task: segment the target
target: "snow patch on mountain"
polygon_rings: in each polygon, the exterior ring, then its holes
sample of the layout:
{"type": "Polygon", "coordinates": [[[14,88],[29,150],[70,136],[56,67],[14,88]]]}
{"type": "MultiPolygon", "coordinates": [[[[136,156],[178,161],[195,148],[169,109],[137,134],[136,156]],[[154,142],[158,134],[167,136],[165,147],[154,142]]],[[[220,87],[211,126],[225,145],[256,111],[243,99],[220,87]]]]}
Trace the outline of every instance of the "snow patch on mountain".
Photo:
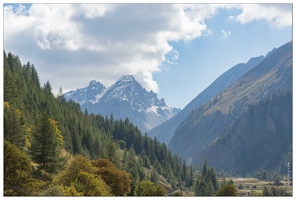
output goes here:
{"type": "Polygon", "coordinates": [[[154,113],[159,116],[158,112],[158,108],[160,107],[156,106],[151,106],[153,107],[150,107],[145,111],[148,112],[154,113]]]}
{"type": "Polygon", "coordinates": [[[128,117],[139,129],[145,132],[169,119],[179,112],[181,110],[166,105],[163,98],[159,100],[156,93],[152,91],[149,92],[138,83],[132,75],[124,75],[110,87],[106,87],[99,82],[94,80],[90,81],[89,86],[65,93],[64,95],[67,101],[71,99],[81,105],[81,109],[86,109],[90,112],[109,116],[113,114],[114,118],[124,118],[128,117]]]}

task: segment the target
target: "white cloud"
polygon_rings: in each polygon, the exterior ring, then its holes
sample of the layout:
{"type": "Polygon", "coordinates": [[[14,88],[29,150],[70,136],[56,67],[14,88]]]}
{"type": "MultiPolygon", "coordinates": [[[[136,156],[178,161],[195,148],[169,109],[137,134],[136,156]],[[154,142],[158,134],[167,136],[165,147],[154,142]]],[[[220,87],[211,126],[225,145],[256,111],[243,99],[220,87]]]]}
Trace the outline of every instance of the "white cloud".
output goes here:
{"type": "MultiPolygon", "coordinates": [[[[65,90],[86,86],[93,79],[98,80],[107,86],[113,83],[123,75],[128,74],[134,75],[139,82],[148,90],[158,91],[158,85],[153,79],[153,73],[162,70],[161,65],[166,64],[170,65],[176,64],[179,54],[169,43],[173,41],[189,41],[199,37],[213,34],[206,26],[205,20],[214,16],[220,8],[232,8],[234,5],[210,4],[82,4],[34,4],[27,10],[21,5],[15,7],[9,6],[4,6],[4,49],[18,55],[25,62],[29,61],[34,64],[38,71],[41,83],[50,80],[53,88],[57,91],[60,86],[65,90]]],[[[271,5],[268,9],[261,5],[239,5],[242,14],[232,17],[241,23],[247,23],[253,20],[265,19],[271,23],[283,26],[291,21],[291,9],[282,16],[283,9],[271,5]],[[259,15],[261,12],[271,14],[271,8],[273,12],[272,16],[277,16],[277,18],[266,15],[259,15]]],[[[228,38],[231,32],[224,32],[228,38]]]]}
{"type": "Polygon", "coordinates": [[[4,46],[6,50],[19,55],[21,59],[26,59],[35,64],[42,81],[50,80],[54,88],[61,86],[66,89],[85,86],[92,79],[99,80],[107,85],[112,83],[125,74],[133,74],[139,82],[149,90],[158,91],[158,85],[153,79],[153,73],[161,70],[162,63],[176,64],[179,54],[168,42],[182,40],[188,41],[209,33],[203,20],[215,14],[216,6],[193,4],[195,5],[175,4],[91,4],[34,4],[27,10],[21,5],[17,7],[17,11],[11,6],[4,6],[4,46]],[[25,52],[21,49],[31,49],[25,52]]]}
{"type": "Polygon", "coordinates": [[[210,30],[206,30],[203,35],[205,37],[212,35],[214,33],[210,30]]]}
{"type": "Polygon", "coordinates": [[[222,30],[223,38],[225,39],[229,39],[229,37],[231,34],[231,32],[229,30],[225,31],[227,30],[222,30]]]}
{"type": "Polygon", "coordinates": [[[280,28],[288,26],[292,26],[292,5],[291,3],[289,4],[240,4],[236,6],[242,10],[242,13],[237,16],[230,16],[230,19],[234,19],[239,22],[243,24],[248,23],[254,21],[259,21],[261,20],[266,22],[273,28],[280,28]]]}

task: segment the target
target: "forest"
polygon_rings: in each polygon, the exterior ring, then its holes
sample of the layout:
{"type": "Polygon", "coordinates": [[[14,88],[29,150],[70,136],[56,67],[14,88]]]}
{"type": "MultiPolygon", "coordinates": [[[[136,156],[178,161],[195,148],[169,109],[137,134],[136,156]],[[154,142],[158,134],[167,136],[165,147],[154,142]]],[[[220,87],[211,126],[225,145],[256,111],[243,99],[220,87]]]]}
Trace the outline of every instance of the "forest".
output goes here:
{"type": "MultiPolygon", "coordinates": [[[[29,62],[22,64],[18,56],[4,51],[4,101],[3,105],[4,117],[4,192],[4,196],[164,196],[171,192],[176,196],[181,195],[179,188],[185,188],[192,192],[186,195],[207,196],[224,196],[239,195],[236,186],[230,181],[226,181],[224,173],[215,171],[212,167],[208,167],[205,160],[203,167],[187,165],[184,160],[172,153],[164,143],[160,143],[155,137],[151,138],[144,134],[127,119],[114,120],[112,113],[109,117],[98,114],[89,114],[87,110],[81,111],[79,104],[72,101],[66,101],[61,87],[58,94],[54,95],[49,80],[41,86],[36,68],[29,62]],[[222,181],[217,180],[222,176],[222,181]]],[[[267,176],[273,180],[278,179],[278,173],[273,176],[267,176]]],[[[275,194],[267,190],[267,194],[275,194]]]]}
{"type": "Polygon", "coordinates": [[[177,155],[173,155],[164,143],[160,143],[156,138],[149,138],[147,134],[143,134],[127,119],[114,120],[113,115],[107,116],[89,114],[87,110],[82,113],[79,104],[70,101],[66,102],[61,87],[58,94],[54,96],[49,80],[41,87],[38,74],[33,64],[28,63],[23,65],[17,55],[4,53],[4,195],[22,196],[26,195],[73,196],[79,195],[90,196],[108,196],[141,195],[145,193],[143,185],[151,185],[150,195],[166,195],[167,189],[175,190],[183,183],[188,186],[192,184],[192,168],[188,167],[177,155]],[[169,185],[159,183],[160,176],[165,178],[169,185]]]}

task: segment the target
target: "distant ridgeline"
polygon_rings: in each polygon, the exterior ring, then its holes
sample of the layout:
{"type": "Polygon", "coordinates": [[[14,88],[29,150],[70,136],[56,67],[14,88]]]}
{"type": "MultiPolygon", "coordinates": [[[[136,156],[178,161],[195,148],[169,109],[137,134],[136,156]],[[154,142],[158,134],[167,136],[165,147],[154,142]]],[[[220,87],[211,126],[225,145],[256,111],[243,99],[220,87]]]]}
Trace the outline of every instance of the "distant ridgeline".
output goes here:
{"type": "Polygon", "coordinates": [[[148,132],[148,136],[152,137],[156,136],[159,141],[164,142],[168,144],[173,137],[175,132],[182,121],[184,121],[186,117],[192,110],[201,106],[213,98],[223,90],[230,86],[230,85],[236,81],[241,77],[247,72],[253,68],[267,57],[271,52],[269,52],[265,57],[261,55],[257,57],[252,58],[246,63],[240,63],[234,66],[222,74],[210,85],[199,94],[179,112],[171,118],[148,132]]]}
{"type": "Polygon", "coordinates": [[[292,161],[292,66],[292,42],[290,42],[274,50],[260,62],[241,77],[201,106],[194,108],[179,125],[172,138],[169,143],[169,147],[172,152],[176,153],[184,159],[190,159],[196,164],[201,165],[206,158],[208,164],[218,170],[222,169],[230,171],[234,174],[238,174],[242,175],[263,169],[270,170],[279,170],[282,174],[286,174],[287,170],[286,164],[292,161]]]}
{"type": "Polygon", "coordinates": [[[180,187],[192,185],[192,168],[187,167],[178,156],[172,154],[166,145],[141,133],[139,129],[132,124],[129,119],[116,119],[98,114],[82,113],[79,104],[70,100],[67,103],[61,89],[56,97],[51,93],[52,88],[49,81],[41,87],[36,69],[33,64],[29,63],[22,65],[18,56],[4,52],[4,195],[23,196],[45,195],[50,196],[107,196],[140,195],[144,193],[139,185],[149,185],[153,191],[151,195],[164,195],[167,191],[171,191],[180,187]]]}

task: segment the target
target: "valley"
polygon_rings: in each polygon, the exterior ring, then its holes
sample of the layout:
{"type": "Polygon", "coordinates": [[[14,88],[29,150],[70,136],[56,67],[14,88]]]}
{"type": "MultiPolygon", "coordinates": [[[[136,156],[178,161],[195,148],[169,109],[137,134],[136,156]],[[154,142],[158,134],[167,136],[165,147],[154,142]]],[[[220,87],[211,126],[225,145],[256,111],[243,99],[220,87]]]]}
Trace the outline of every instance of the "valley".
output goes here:
{"type": "Polygon", "coordinates": [[[277,3],[168,3],[164,2],[152,3],[11,3],[2,4],[3,19],[2,106],[3,147],[2,197],[136,197],[225,197],[293,196],[293,54],[293,2],[277,3]]]}
{"type": "Polygon", "coordinates": [[[252,59],[246,64],[239,64],[223,74],[217,80],[194,99],[182,110],[167,106],[164,99],[158,99],[156,93],[147,91],[130,75],[124,75],[110,87],[106,87],[96,80],[91,81],[87,87],[71,91],[63,94],[62,90],[54,97],[49,80],[41,87],[36,69],[29,63],[22,65],[18,57],[10,53],[4,55],[4,135],[5,177],[4,196],[12,196],[129,196],[163,196],[167,195],[180,196],[182,187],[182,196],[223,196],[228,186],[234,192],[227,195],[247,196],[292,196],[292,187],[287,185],[287,162],[292,163],[292,71],[291,42],[269,52],[266,57],[260,56],[252,59]],[[172,122],[177,123],[168,130],[168,137],[161,137],[167,134],[165,127],[172,122]],[[151,135],[154,130],[162,130],[162,134],[151,135]],[[177,127],[172,138],[169,132],[177,127]],[[29,183],[27,189],[19,189],[29,183]],[[239,76],[235,70],[242,72],[239,76]],[[85,186],[92,184],[94,188],[85,186]],[[15,164],[19,169],[12,168],[15,164]],[[122,184],[120,188],[115,185],[122,184]]]}

